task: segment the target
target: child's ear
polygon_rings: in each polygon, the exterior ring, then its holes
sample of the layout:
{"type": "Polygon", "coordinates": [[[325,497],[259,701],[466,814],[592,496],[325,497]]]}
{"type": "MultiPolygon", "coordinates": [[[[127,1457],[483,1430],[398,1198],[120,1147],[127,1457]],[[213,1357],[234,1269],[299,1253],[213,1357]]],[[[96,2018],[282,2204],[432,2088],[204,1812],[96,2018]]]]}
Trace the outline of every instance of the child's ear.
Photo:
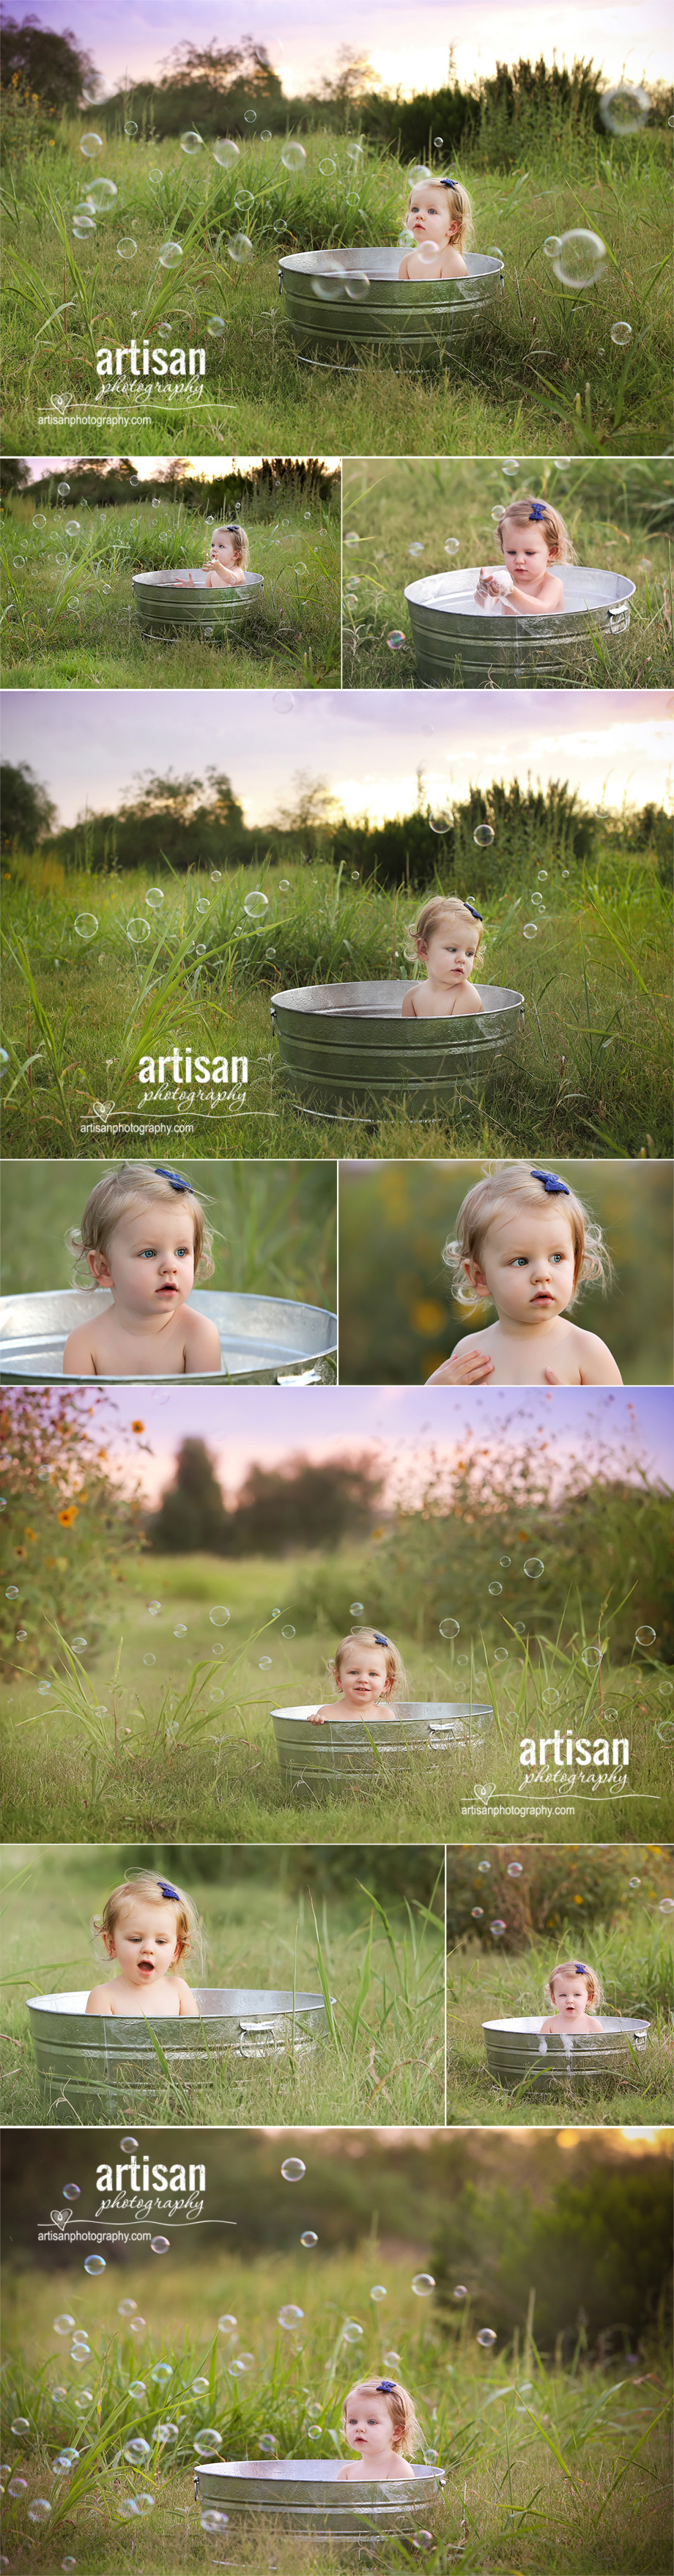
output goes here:
{"type": "Polygon", "coordinates": [[[104,1931],[102,1937],[107,1954],[110,1959],[115,1957],[114,1935],[108,1931],[104,1931]]]}
{"type": "Polygon", "coordinates": [[[423,938],[416,938],[415,943],[417,958],[424,959],[427,955],[428,951],[427,946],[427,941],[423,938]]]}
{"type": "Polygon", "coordinates": [[[111,1275],[106,1255],[103,1251],[95,1250],[88,1250],[87,1259],[90,1272],[96,1284],[106,1286],[111,1284],[111,1275]]]}
{"type": "Polygon", "coordinates": [[[478,1262],[470,1256],[462,1261],[462,1268],[471,1286],[475,1288],[479,1294],[489,1294],[486,1278],[478,1262]]]}

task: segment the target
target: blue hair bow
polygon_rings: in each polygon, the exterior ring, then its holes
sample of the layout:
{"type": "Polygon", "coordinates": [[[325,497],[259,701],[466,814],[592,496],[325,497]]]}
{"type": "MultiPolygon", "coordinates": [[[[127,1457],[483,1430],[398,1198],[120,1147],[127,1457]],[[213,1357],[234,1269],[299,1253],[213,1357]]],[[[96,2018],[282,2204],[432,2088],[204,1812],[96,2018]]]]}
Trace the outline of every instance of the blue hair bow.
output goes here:
{"type": "Polygon", "coordinates": [[[190,1180],[183,1177],[168,1167],[155,1166],[157,1176],[165,1177],[173,1189],[179,1193],[194,1194],[193,1185],[190,1180]]]}
{"type": "Polygon", "coordinates": [[[580,1973],[586,1975],[591,1974],[591,1972],[585,1963],[574,1961],[574,1967],[577,1973],[580,1973]]]}
{"type": "Polygon", "coordinates": [[[160,1879],[158,1881],[163,1897],[168,1900],[180,1902],[180,1897],[179,1892],[170,1882],[160,1879]]]}
{"type": "Polygon", "coordinates": [[[547,1193],[551,1195],[570,1195],[570,1191],[567,1185],[558,1177],[543,1170],[532,1168],[531,1177],[537,1178],[542,1184],[547,1193]]]}
{"type": "Polygon", "coordinates": [[[534,501],[529,512],[529,520],[539,522],[545,517],[546,511],[546,504],[540,501],[534,501]]]}
{"type": "Polygon", "coordinates": [[[393,2380],[386,2379],[376,2384],[377,2389],[377,2393],[384,2393],[388,2394],[393,2392],[397,2384],[393,2380]]]}
{"type": "Polygon", "coordinates": [[[388,1647],[389,1642],[386,1636],[377,1632],[373,1632],[376,1644],[384,1648],[388,1647]]]}
{"type": "Polygon", "coordinates": [[[482,921],[483,917],[473,904],[468,899],[464,899],[464,908],[468,910],[472,917],[478,921],[482,921]]]}
{"type": "Polygon", "coordinates": [[[450,178],[440,177],[439,184],[446,189],[456,191],[457,183],[452,179],[450,178]]]}

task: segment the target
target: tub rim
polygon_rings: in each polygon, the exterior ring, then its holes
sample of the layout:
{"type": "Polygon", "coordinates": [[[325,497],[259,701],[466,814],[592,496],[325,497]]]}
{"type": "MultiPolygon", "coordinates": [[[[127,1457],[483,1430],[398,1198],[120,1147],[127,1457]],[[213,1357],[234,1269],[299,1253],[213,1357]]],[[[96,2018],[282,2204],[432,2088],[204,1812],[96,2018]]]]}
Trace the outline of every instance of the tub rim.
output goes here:
{"type": "Polygon", "coordinates": [[[504,639],[504,647],[521,629],[526,631],[527,638],[556,627],[569,617],[591,616],[604,610],[608,617],[625,611],[636,593],[636,584],[628,576],[604,571],[602,567],[575,564],[561,567],[562,576],[605,578],[616,585],[612,599],[567,602],[566,596],[560,611],[528,614],[519,609],[505,622],[497,608],[479,608],[465,588],[454,596],[429,596],[432,584],[477,583],[480,566],[458,567],[453,571],[428,574],[405,585],[404,596],[412,612],[448,617],[454,614],[473,619],[477,633],[484,627],[497,626],[504,639]]]}
{"type": "MultiPolygon", "coordinates": [[[[150,2020],[154,2023],[167,2023],[182,2030],[193,2025],[240,2017],[240,2001],[215,2013],[200,2009],[197,2015],[152,2015],[145,2012],[134,2014],[86,2014],[86,2003],[91,1987],[25,1998],[25,2009],[37,2013],[61,2012],[65,2021],[84,2016],[94,2032],[103,2023],[107,2032],[112,2023],[127,2032],[150,2020]]],[[[294,1991],[289,1989],[222,1988],[191,1988],[194,2000],[214,1994],[236,1998],[248,1997],[247,2008],[252,2012],[274,2012],[279,2019],[296,2012],[326,2009],[322,1992],[294,1991]]]]}
{"type": "MultiPolygon", "coordinates": [[[[255,1346],[252,1340],[249,1365],[262,1371],[305,1370],[338,1355],[338,1315],[302,1300],[236,1290],[217,1290],[196,1286],[189,1301],[194,1311],[215,1322],[224,1359],[222,1336],[228,1329],[242,1337],[246,1313],[237,1328],[236,1313],[218,1315],[216,1308],[272,1309],[271,1323],[280,1331],[284,1319],[305,1317],[313,1328],[304,1348],[289,1347],[285,1354],[280,1346],[274,1358],[259,1353],[257,1360],[252,1357],[255,1346]],[[320,1324],[324,1329],[321,1343],[320,1324]]],[[[34,1333],[48,1339],[51,1328],[15,1311],[46,1300],[74,1301],[73,1308],[63,1319],[64,1337],[79,1323],[93,1321],[98,1314],[109,1311],[113,1303],[112,1292],[83,1284],[53,1291],[33,1290],[0,1296],[0,1382],[18,1382],[10,1373],[17,1367],[12,1357],[13,1345],[34,1333]],[[17,1328],[9,1335],[4,1326],[14,1313],[17,1328]]],[[[61,1368],[53,1375],[53,1357],[45,1350],[41,1365],[33,1367],[33,1354],[24,1355],[19,1382],[69,1384],[81,1382],[61,1368]]],[[[185,1374],[154,1372],[147,1376],[135,1371],[130,1377],[100,1375],[97,1384],[177,1387],[189,1382],[185,1374]]],[[[218,1371],[194,1371],[192,1382],[236,1387],[247,1379],[247,1366],[232,1371],[225,1365],[218,1371]]],[[[53,1329],[61,1332],[61,1321],[53,1329]]]]}
{"type": "MultiPolygon", "coordinates": [[[[491,2031],[502,2034],[511,2032],[540,2037],[544,2035],[548,2041],[562,2041],[562,2031],[542,2034],[542,2023],[546,2015],[504,2018],[483,2021],[482,2028],[484,2032],[491,2031]]],[[[651,2026],[650,2019],[643,2019],[637,2016],[598,2016],[601,2020],[601,2033],[590,2030],[564,2035],[579,2040],[596,2044],[601,2036],[616,2032],[648,2032],[651,2026]]]]}
{"type": "MultiPolygon", "coordinates": [[[[270,1000],[273,1021],[277,1009],[294,1010],[298,1017],[318,1021],[366,1021],[371,1026],[402,1022],[402,1004],[408,992],[415,990],[418,978],[372,978],[365,981],[339,982],[292,987],[273,993],[270,1000]],[[351,1010],[347,1006],[342,1009],[328,1001],[324,1007],[316,1006],[317,997],[339,994],[362,995],[383,990],[400,995],[400,1007],[368,1010],[355,1001],[351,1010]]],[[[500,999],[480,1015],[488,1020],[506,1011],[525,1009],[525,996],[515,989],[482,983],[475,987],[482,997],[486,994],[498,994],[500,999]]],[[[403,1023],[405,1031],[424,1033],[424,1042],[428,1044],[428,1033],[437,1027],[473,1025],[473,1015],[448,1014],[447,1018],[411,1019],[403,1023]]]]}
{"type": "Polygon", "coordinates": [[[461,300],[457,292],[474,278],[494,276],[501,279],[505,273],[505,260],[490,253],[466,252],[467,278],[401,280],[398,275],[401,253],[399,245],[377,243],[364,246],[335,246],[280,254],[278,259],[279,275],[286,271],[298,276],[334,274],[328,267],[320,264],[336,260],[344,263],[347,275],[368,274],[368,263],[375,259],[386,258],[396,265],[390,269],[385,268],[373,273],[372,283],[378,285],[398,285],[405,290],[405,302],[410,294],[428,295],[434,289],[439,293],[454,290],[455,300],[461,300]]]}

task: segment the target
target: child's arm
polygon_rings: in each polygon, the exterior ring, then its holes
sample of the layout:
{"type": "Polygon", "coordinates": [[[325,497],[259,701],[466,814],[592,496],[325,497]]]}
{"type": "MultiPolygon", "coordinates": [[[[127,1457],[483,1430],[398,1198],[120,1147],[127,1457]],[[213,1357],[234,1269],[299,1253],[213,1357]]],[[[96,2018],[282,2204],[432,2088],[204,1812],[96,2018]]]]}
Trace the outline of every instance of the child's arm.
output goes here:
{"type": "MultiPolygon", "coordinates": [[[[398,276],[398,280],[409,280],[410,275],[407,255],[405,255],[402,260],[399,267],[398,276]]],[[[345,2475],[346,2471],[339,2473],[345,2475]]]]}
{"type": "Polygon", "coordinates": [[[321,1725],[338,1713],[339,1703],[335,1702],[334,1706],[325,1705],[309,1715],[308,1722],[317,1725],[321,1725]]]}
{"type": "Polygon", "coordinates": [[[88,1323],[76,1328],[67,1338],[64,1349],[62,1365],[63,1375],[71,1375],[79,1377],[97,1375],[96,1361],[92,1345],[93,1341],[92,1324],[88,1323]]]}
{"type": "Polygon", "coordinates": [[[464,1010],[460,1015],[475,1015],[484,1013],[484,1005],[477,988],[469,984],[465,987],[463,996],[464,1010]]]}
{"type": "Polygon", "coordinates": [[[416,1019],[418,1015],[416,1011],[413,992],[409,991],[404,998],[402,1006],[402,1017],[416,1019]]]}
{"type": "Polygon", "coordinates": [[[514,580],[512,589],[504,603],[504,613],[508,614],[519,613],[547,615],[563,608],[564,602],[563,582],[556,578],[545,584],[545,595],[541,597],[533,597],[521,589],[514,580]]]}
{"type": "Polygon", "coordinates": [[[98,1986],[90,1991],[85,2008],[85,2013],[98,2015],[105,2014],[111,2016],[115,2013],[112,1999],[113,1991],[113,1986],[98,1986]]]}
{"type": "Polygon", "coordinates": [[[448,249],[443,253],[439,272],[441,277],[467,276],[468,272],[467,265],[460,251],[453,245],[449,245],[448,249]]]}
{"type": "Polygon", "coordinates": [[[484,1383],[493,1373],[494,1363],[487,1350],[479,1347],[466,1336],[451,1355],[429,1378],[425,1384],[470,1385],[484,1383]]]}
{"type": "Polygon", "coordinates": [[[222,1373],[222,1358],[219,1332],[215,1323],[197,1310],[193,1310],[187,1305],[184,1315],[185,1359],[185,1370],[187,1375],[202,1370],[209,1373],[222,1373]]]}
{"type": "MultiPolygon", "coordinates": [[[[607,1346],[600,1337],[576,1327],[570,1327],[573,1334],[573,1355],[579,1367],[581,1385],[623,1385],[621,1374],[607,1346]]],[[[544,1370],[545,1383],[559,1384],[564,1382],[550,1368],[544,1370]]]]}
{"type": "Polygon", "coordinates": [[[175,1978],[174,1983],[179,1995],[180,2007],[180,2016],[185,2017],[200,2017],[199,2008],[192,1992],[182,1978],[175,1978]]]}

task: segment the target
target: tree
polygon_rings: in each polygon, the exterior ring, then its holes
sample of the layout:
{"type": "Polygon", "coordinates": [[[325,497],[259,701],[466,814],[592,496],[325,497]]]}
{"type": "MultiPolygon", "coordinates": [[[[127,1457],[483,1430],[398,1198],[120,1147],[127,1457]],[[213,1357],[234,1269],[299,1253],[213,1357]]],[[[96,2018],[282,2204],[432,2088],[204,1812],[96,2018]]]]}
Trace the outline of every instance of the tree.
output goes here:
{"type": "Polygon", "coordinates": [[[0,765],[0,789],[2,804],[1,838],[3,848],[9,849],[16,843],[33,846],[50,834],[56,815],[56,809],[43,783],[37,780],[29,764],[24,762],[15,765],[3,761],[0,765]]]}
{"type": "Polygon", "coordinates": [[[203,1440],[189,1436],[180,1444],[173,1481],[165,1491],[158,1510],[149,1520],[148,1533],[152,1547],[157,1551],[181,1555],[197,1551],[218,1555],[229,1554],[232,1548],[231,1522],[216,1475],[212,1456],[203,1440]]]}
{"type": "Polygon", "coordinates": [[[361,52],[343,43],[338,49],[335,66],[332,75],[326,75],[321,82],[319,95],[327,101],[351,105],[358,104],[364,93],[375,86],[377,77],[375,69],[366,53],[361,52]]]}
{"type": "Polygon", "coordinates": [[[30,468],[27,460],[20,457],[7,457],[0,460],[0,493],[8,498],[12,495],[23,492],[28,488],[30,481],[30,468]]]}
{"type": "Polygon", "coordinates": [[[221,49],[214,39],[204,47],[187,40],[175,47],[168,58],[160,86],[164,90],[194,83],[217,95],[226,94],[244,83],[251,90],[263,90],[265,94],[281,94],[281,80],[273,69],[266,47],[244,37],[240,45],[221,49]]]}
{"type": "Polygon", "coordinates": [[[355,1539],[368,1535],[382,1488],[382,1471],[366,1454],[350,1458],[338,1458],[322,1463],[294,1455],[280,1470],[253,1465],[238,1495],[236,1509],[236,1546],[238,1554],[285,1554],[296,1548],[337,1547],[344,1538],[355,1539]]]}
{"type": "Polygon", "coordinates": [[[34,14],[19,21],[9,15],[0,21],[2,36],[2,65],[0,76],[2,87],[8,89],[15,85],[36,95],[43,107],[74,110],[81,104],[85,88],[92,98],[101,83],[91,56],[79,46],[72,30],[66,29],[61,34],[42,28],[34,14]]]}

